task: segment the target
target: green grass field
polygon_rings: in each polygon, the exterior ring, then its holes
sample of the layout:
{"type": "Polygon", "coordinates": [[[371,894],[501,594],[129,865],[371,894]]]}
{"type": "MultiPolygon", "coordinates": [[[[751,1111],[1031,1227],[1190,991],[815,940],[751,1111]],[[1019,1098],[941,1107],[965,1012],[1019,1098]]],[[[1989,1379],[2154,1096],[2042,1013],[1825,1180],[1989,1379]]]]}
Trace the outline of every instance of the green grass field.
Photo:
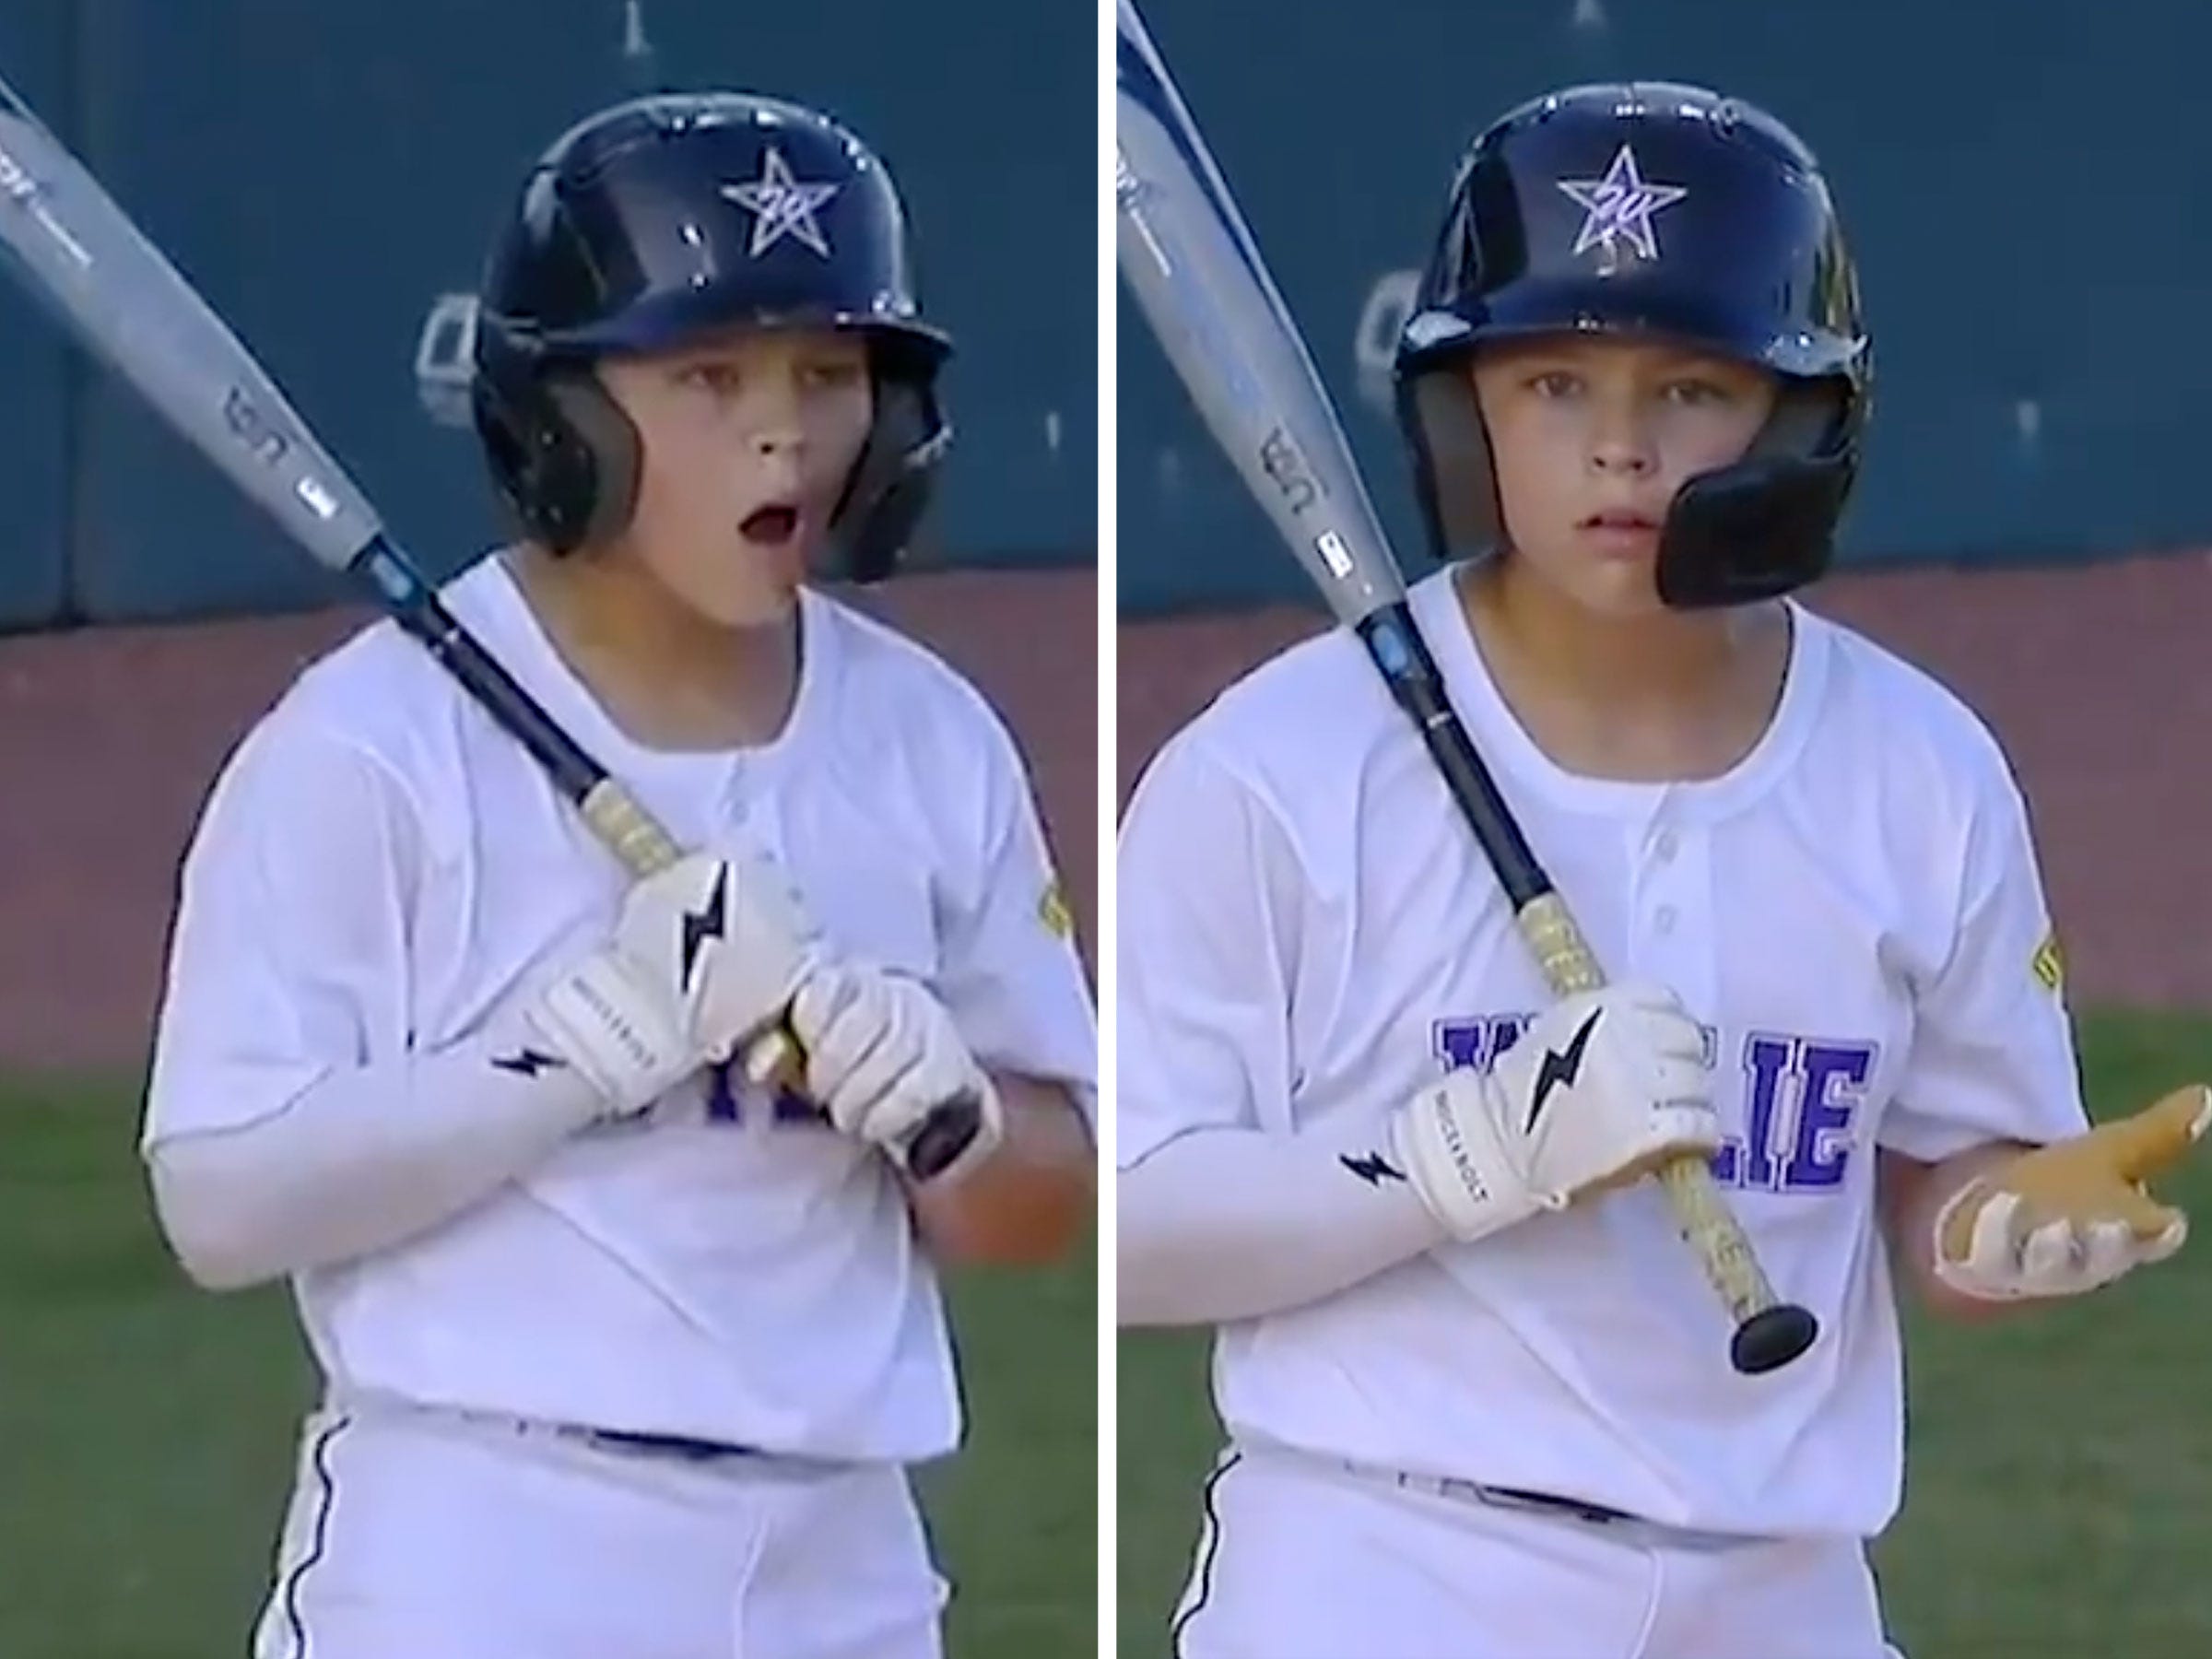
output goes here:
{"type": "MultiPolygon", "coordinates": [[[[291,1474],[292,1436],[311,1387],[308,1366],[282,1291],[218,1299],[193,1289],[167,1256],[154,1230],[135,1153],[136,1100],[117,1084],[45,1079],[0,1085],[0,1659],[214,1659],[243,1653],[291,1474]]],[[[967,1451],[924,1477],[925,1498],[942,1558],[959,1586],[950,1647],[962,1659],[1035,1659],[1095,1652],[1096,1447],[1093,1265],[1088,1256],[1050,1275],[973,1275],[956,1288],[956,1318],[974,1428],[967,1451]]]]}
{"type": "MultiPolygon", "coordinates": [[[[2080,1303],[1979,1329],[1914,1324],[1909,1334],[1910,1451],[1906,1508],[1877,1558],[1896,1639],[1912,1659],[2199,1659],[2212,1653],[2212,1234],[2171,1263],[2080,1303]]],[[[1196,1493],[1217,1443],[1206,1399],[1203,1344],[1144,1333],[1123,1339],[1120,1355],[1120,1653],[1123,1659],[1163,1659],[1167,1618],[1182,1582],[1196,1533],[1196,1493]]],[[[2212,1020],[2106,1016],[2083,1021],[2084,1064],[2095,1111],[2121,1114],[2192,1078],[2212,1079],[2212,1020]]],[[[2212,1227],[2212,1150],[2164,1194],[2189,1205],[2212,1227]]]]}

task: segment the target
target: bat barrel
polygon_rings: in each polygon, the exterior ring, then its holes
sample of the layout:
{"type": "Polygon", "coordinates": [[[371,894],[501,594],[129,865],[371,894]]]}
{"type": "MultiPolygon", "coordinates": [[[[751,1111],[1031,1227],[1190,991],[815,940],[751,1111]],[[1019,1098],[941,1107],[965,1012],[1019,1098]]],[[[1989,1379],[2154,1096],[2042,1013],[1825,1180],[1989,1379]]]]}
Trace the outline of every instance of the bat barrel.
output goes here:
{"type": "Polygon", "coordinates": [[[325,453],[269,376],[211,309],[11,88],[0,82],[0,238],[35,293],[82,343],[133,386],[171,426],[329,569],[342,571],[378,533],[378,516],[344,470],[325,453]]]}
{"type": "Polygon", "coordinates": [[[1323,391],[1319,373],[1194,123],[1132,6],[1124,2],[1117,44],[1117,260],[1124,281],[1210,431],[1340,620],[1352,624],[1404,596],[1403,585],[1366,488],[1323,391]]]}

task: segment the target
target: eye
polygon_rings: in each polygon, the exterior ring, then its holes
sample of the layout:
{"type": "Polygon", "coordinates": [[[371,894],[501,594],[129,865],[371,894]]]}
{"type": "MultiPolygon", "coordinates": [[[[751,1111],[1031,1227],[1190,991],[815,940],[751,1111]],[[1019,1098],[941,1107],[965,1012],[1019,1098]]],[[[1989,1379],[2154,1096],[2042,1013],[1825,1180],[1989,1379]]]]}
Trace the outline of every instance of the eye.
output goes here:
{"type": "Polygon", "coordinates": [[[1536,371],[1526,379],[1525,385],[1540,398],[1552,399],[1565,398],[1578,394],[1583,388],[1582,377],[1571,371],[1554,369],[1536,371]]]}
{"type": "Polygon", "coordinates": [[[739,383],[739,375],[734,366],[723,362],[706,361],[688,365],[677,372],[677,382],[688,389],[704,392],[715,395],[724,395],[735,390],[739,383]]]}
{"type": "Polygon", "coordinates": [[[843,390],[860,382],[866,373],[865,360],[853,358],[820,359],[804,366],[801,375],[807,385],[827,390],[843,390]]]}
{"type": "Polygon", "coordinates": [[[1715,380],[1694,375],[1671,381],[1664,390],[1670,400],[1688,406],[1724,406],[1737,401],[1734,389],[1715,380]]]}

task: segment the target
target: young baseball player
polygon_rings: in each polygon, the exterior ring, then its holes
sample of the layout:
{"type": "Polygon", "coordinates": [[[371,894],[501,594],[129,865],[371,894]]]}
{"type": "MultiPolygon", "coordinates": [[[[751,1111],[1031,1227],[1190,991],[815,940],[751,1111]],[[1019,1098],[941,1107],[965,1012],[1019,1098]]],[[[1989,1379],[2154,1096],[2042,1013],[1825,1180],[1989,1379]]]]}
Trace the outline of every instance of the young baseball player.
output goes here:
{"type": "Polygon", "coordinates": [[[308,1427],[257,1658],[922,1659],[937,1653],[945,1585],[934,1569],[904,1471],[955,1446],[960,1413],[934,1262],[1047,1258],[1081,1225],[1090,1184],[1093,1019],[1019,756],[982,696],[932,654],[808,584],[812,571],[881,577],[904,544],[947,435],[934,384],[948,342],[917,319],[900,203],[879,159],[828,118],[763,97],[708,94],[633,101],[574,127],[532,170],[485,277],[474,398],[491,472],[524,535],[449,584],[452,611],[695,854],[634,883],[531,761],[411,640],[381,624],[312,667],[234,754],[213,793],[186,864],[144,1142],[163,1224],[191,1275],[218,1289],[289,1277],[326,1392],[308,1427]],[[982,1132],[950,1170],[916,1181],[904,1152],[930,1111],[956,1096],[981,1102],[982,1132]],[[798,1088],[756,1086],[739,1055],[786,1010],[806,1058],[798,1088]]]}
{"type": "Polygon", "coordinates": [[[2086,1292],[2179,1247],[2183,1222],[2137,1186],[2204,1130],[2208,1096],[2192,1088],[2135,1120],[2088,1132],[2029,820],[2002,752],[1979,720],[1932,679],[1787,596],[1821,572],[1857,461],[1870,373],[1852,264],[1815,159],[1769,114],[1691,87],[1639,84],[1562,90],[1506,115],[1465,156],[1396,359],[1402,414],[1441,571],[1411,595],[1457,709],[1615,984],[1555,1002],[1417,735],[1344,629],[1299,645],[1244,678],[1170,742],[1140,782],[1120,847],[1119,1288],[1125,1323],[1218,1326],[1214,1391],[1230,1444],[1206,1489],[1203,1541],[1173,1629],[1187,1659],[1873,1659],[1889,1653],[1865,1550],[1899,1506],[1902,1427],[1898,1284],[1958,1312],[2086,1292]],[[1818,1313],[1823,1335],[1794,1365],[1747,1378],[1728,1366],[1728,1324],[1643,1170],[1682,1153],[1708,1158],[1783,1293],[1818,1313]]]}

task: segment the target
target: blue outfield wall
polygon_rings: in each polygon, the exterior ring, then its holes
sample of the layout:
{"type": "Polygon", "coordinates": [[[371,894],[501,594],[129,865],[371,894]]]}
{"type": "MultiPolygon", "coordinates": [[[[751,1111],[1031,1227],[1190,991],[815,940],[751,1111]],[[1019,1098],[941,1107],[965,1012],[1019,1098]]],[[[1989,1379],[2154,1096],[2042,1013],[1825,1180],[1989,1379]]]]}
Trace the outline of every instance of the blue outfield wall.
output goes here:
{"type": "MultiPolygon", "coordinates": [[[[47,318],[22,303],[0,303],[0,629],[27,628],[60,613],[66,592],[65,537],[67,492],[65,417],[71,365],[47,318]]],[[[0,70],[25,98],[57,108],[67,105],[70,91],[64,18],[69,0],[8,0],[0,8],[0,70]]]]}
{"type": "MultiPolygon", "coordinates": [[[[583,112],[652,86],[755,88],[819,103],[846,118],[887,156],[910,201],[926,310],[959,341],[946,385],[959,435],[931,540],[968,563],[1090,561],[1096,541],[1096,18],[1088,6],[977,0],[923,9],[882,0],[776,8],[704,0],[8,0],[0,9],[0,64],[263,359],[421,562],[442,573],[478,551],[499,530],[470,433],[431,420],[417,381],[417,347],[440,298],[469,291],[499,216],[535,152],[583,112]]],[[[288,547],[123,386],[66,353],[13,282],[0,284],[0,437],[10,444],[10,488],[0,492],[0,625],[158,618],[320,605],[346,591],[288,547]]]]}
{"type": "MultiPolygon", "coordinates": [[[[2212,267],[2212,152],[2200,124],[2196,44],[2212,43],[2212,14],[2177,0],[1938,6],[1879,0],[1841,7],[1759,0],[1372,0],[1369,1],[1147,0],[1146,16],[1312,347],[1409,572],[1425,568],[1385,381],[1390,330],[1440,217],[1456,157],[1472,134],[1510,105],[1557,84],[1631,75],[1712,83],[1774,108],[1821,153],[1853,238],[1877,348],[1877,389],[1868,462],[1843,537],[1851,562],[2078,559],[2212,541],[2212,504],[2198,460],[2212,376],[2204,274],[2212,267]]],[[[1125,292],[1120,311],[1119,545],[1122,606],[1134,611],[1300,594],[1300,579],[1203,432],[1125,292]]]]}

